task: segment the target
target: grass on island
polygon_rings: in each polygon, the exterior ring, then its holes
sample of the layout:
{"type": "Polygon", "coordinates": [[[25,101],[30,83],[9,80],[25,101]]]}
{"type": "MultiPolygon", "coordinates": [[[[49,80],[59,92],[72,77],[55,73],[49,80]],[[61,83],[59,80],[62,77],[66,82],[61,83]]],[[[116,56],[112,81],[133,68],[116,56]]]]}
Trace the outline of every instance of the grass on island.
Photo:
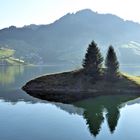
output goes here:
{"type": "Polygon", "coordinates": [[[138,85],[140,85],[140,76],[135,76],[124,73],[121,74],[129,80],[134,82],[138,85]]]}
{"type": "Polygon", "coordinates": [[[55,87],[59,89],[59,88],[66,87],[73,89],[78,89],[76,88],[83,89],[100,90],[106,90],[110,89],[114,90],[123,89],[129,90],[134,89],[140,87],[140,77],[130,75],[122,73],[120,73],[120,79],[116,81],[109,81],[104,78],[95,82],[89,77],[84,76],[82,69],[79,69],[81,70],[66,72],[49,75],[45,75],[36,79],[35,78],[32,82],[38,83],[39,84],[43,86],[41,87],[47,88],[45,87],[50,88],[55,87]]]}

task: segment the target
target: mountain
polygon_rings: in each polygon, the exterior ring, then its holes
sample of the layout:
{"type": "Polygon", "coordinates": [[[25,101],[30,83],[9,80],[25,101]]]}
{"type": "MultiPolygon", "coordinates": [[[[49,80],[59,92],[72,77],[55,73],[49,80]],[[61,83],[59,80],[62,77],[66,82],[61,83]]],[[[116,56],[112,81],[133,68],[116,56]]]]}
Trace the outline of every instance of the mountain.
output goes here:
{"type": "Polygon", "coordinates": [[[98,44],[100,48],[104,55],[109,45],[112,44],[117,52],[121,64],[133,64],[140,65],[140,24],[136,23],[132,21],[126,21],[114,15],[110,14],[101,14],[92,11],[88,9],[85,9],[72,14],[68,13],[53,23],[46,25],[34,25],[34,24],[20,28],[13,26],[0,30],[0,45],[6,45],[10,48],[16,50],[15,56],[18,58],[22,57],[24,61],[35,64],[68,64],[77,67],[80,65],[83,58],[88,45],[94,39],[98,44]]]}

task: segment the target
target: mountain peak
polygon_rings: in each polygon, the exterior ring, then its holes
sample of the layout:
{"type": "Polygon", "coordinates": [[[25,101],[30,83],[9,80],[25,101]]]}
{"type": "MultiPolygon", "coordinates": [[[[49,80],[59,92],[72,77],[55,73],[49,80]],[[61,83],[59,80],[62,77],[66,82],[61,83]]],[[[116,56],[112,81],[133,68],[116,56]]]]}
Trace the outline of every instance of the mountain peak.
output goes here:
{"type": "Polygon", "coordinates": [[[80,10],[76,12],[77,14],[80,13],[93,13],[91,14],[96,13],[90,9],[83,9],[81,10],[80,10]]]}
{"type": "Polygon", "coordinates": [[[79,11],[78,11],[74,14],[79,15],[90,15],[88,16],[92,15],[91,16],[95,14],[99,14],[98,13],[93,11],[90,9],[84,9],[79,11]]]}

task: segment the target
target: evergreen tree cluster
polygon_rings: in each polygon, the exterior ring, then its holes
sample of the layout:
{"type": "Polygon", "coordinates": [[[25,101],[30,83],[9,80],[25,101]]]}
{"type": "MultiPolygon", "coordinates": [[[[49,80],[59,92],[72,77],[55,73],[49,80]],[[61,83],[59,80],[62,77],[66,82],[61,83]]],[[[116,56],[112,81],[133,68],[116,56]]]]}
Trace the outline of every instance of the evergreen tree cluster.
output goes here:
{"type": "MultiPolygon", "coordinates": [[[[85,55],[85,59],[83,60],[83,64],[82,64],[84,69],[84,73],[89,76],[93,77],[95,79],[100,79],[100,78],[103,74],[103,58],[100,52],[100,50],[97,45],[93,40],[90,45],[89,43],[89,45],[87,51],[85,55]]],[[[113,47],[111,46],[110,45],[106,56],[105,63],[105,68],[104,73],[107,79],[109,80],[116,79],[118,76],[119,66],[119,62],[118,62],[116,54],[113,47]]]]}

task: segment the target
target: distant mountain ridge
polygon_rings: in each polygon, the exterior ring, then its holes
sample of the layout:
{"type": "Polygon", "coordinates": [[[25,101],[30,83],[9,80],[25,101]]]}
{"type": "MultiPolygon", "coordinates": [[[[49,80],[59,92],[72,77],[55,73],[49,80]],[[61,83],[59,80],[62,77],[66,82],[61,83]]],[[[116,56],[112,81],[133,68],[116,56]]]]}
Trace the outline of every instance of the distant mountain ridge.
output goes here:
{"type": "Polygon", "coordinates": [[[0,30],[0,45],[8,45],[9,48],[16,50],[16,57],[21,57],[27,62],[37,64],[70,64],[74,66],[79,66],[83,58],[88,45],[92,41],[90,40],[95,40],[98,44],[100,48],[104,55],[107,48],[111,43],[115,48],[119,57],[121,64],[133,64],[140,65],[140,62],[137,60],[140,60],[140,24],[130,21],[126,21],[114,15],[110,14],[99,14],[88,9],[85,9],[72,14],[68,13],[53,23],[46,25],[36,25],[34,24],[20,28],[13,26],[0,30]]]}

